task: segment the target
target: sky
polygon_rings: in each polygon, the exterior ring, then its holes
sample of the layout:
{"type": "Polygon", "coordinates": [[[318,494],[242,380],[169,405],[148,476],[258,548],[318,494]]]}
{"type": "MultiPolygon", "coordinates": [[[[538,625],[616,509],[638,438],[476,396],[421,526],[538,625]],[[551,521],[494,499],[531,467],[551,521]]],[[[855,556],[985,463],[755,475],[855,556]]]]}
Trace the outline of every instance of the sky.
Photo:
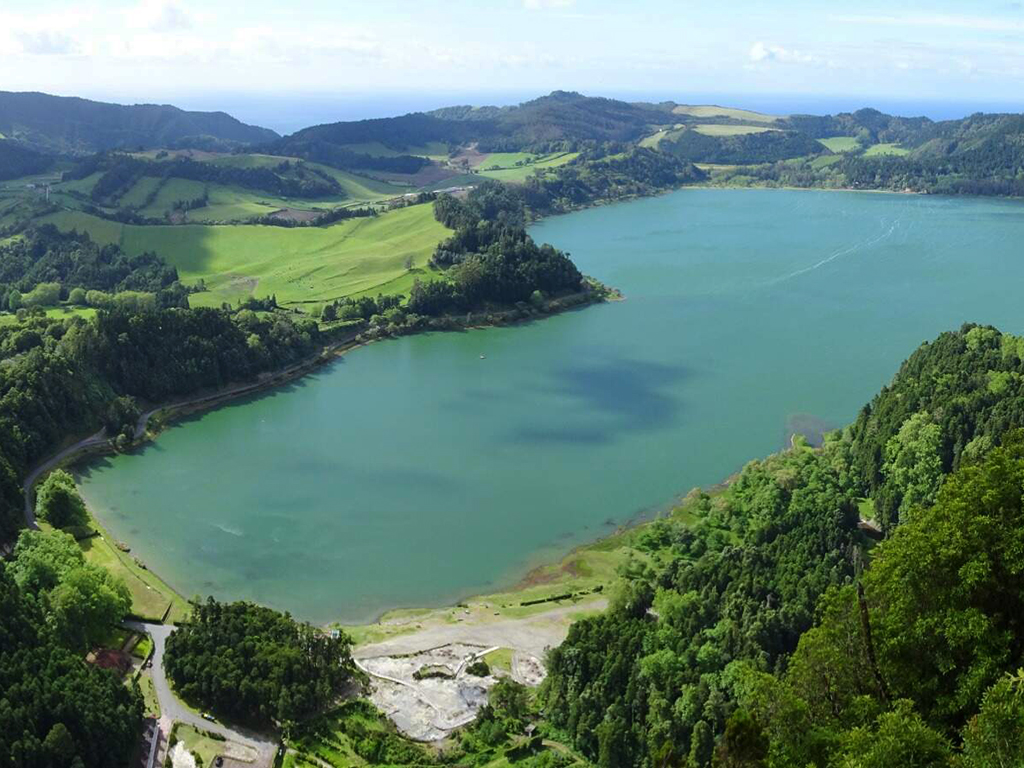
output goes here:
{"type": "Polygon", "coordinates": [[[510,103],[558,89],[601,95],[661,98],[691,103],[704,96],[769,106],[773,98],[788,104],[948,104],[964,112],[971,105],[1024,109],[1024,3],[1003,1],[753,0],[444,0],[300,0],[126,0],[122,1],[4,0],[0,7],[0,87],[125,102],[159,101],[197,109],[233,104],[271,117],[283,99],[315,110],[339,100],[363,106],[348,111],[419,109],[466,101],[510,103]]]}

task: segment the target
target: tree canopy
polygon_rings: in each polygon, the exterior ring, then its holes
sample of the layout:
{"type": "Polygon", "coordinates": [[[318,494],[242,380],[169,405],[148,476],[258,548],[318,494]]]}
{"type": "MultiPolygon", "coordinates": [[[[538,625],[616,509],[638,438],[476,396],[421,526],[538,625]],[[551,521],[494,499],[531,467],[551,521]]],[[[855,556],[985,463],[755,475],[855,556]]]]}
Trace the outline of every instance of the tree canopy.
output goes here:
{"type": "Polygon", "coordinates": [[[223,604],[210,598],[205,602],[194,602],[190,619],[169,636],[164,660],[165,670],[179,692],[185,699],[229,718],[259,726],[297,722],[324,710],[333,703],[355,672],[350,653],[350,639],[343,634],[333,637],[314,627],[296,621],[289,615],[247,602],[223,604]]]}

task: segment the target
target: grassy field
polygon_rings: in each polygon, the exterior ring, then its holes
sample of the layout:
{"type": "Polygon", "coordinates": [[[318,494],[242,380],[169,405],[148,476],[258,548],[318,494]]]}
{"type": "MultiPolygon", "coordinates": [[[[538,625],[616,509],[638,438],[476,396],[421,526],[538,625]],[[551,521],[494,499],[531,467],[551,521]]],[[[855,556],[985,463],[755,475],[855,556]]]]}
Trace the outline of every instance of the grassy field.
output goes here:
{"type": "Polygon", "coordinates": [[[901,147],[893,143],[880,143],[867,148],[864,153],[865,157],[880,156],[903,156],[909,154],[909,150],[901,147]]]}
{"type": "MultiPolygon", "coordinates": [[[[82,317],[88,320],[96,316],[96,309],[89,307],[72,307],[60,306],[46,309],[46,316],[52,318],[59,318],[82,317]]],[[[0,316],[0,325],[13,325],[19,322],[16,314],[10,313],[2,313],[0,316]]]]}
{"type": "Polygon", "coordinates": [[[778,129],[762,126],[738,125],[725,124],[702,124],[692,127],[696,132],[710,136],[725,136],[744,135],[765,132],[778,129]]]}
{"type": "Polygon", "coordinates": [[[823,139],[817,139],[820,143],[832,152],[842,153],[854,151],[860,148],[860,145],[856,138],[842,136],[840,137],[834,137],[823,139]]]}
{"type": "Polygon", "coordinates": [[[147,621],[163,621],[173,622],[183,620],[188,612],[188,604],[152,572],[139,566],[130,555],[116,549],[110,536],[94,519],[92,525],[100,534],[78,541],[87,561],[100,566],[124,580],[132,596],[132,613],[147,621]]]}
{"type": "Polygon", "coordinates": [[[533,153],[525,152],[506,152],[504,153],[493,153],[480,156],[478,162],[473,166],[478,170],[482,170],[494,168],[501,169],[505,169],[515,167],[516,163],[528,163],[536,160],[539,156],[533,153]]]}
{"type": "Polygon", "coordinates": [[[780,117],[742,109],[725,107],[714,105],[679,105],[673,109],[673,113],[686,115],[697,118],[728,118],[750,122],[769,123],[777,121],[780,117]]]}
{"type": "Polygon", "coordinates": [[[428,260],[435,246],[449,231],[434,219],[431,205],[417,205],[368,218],[346,220],[331,226],[294,229],[254,225],[220,226],[187,225],[142,227],[111,222],[76,211],[63,211],[45,218],[63,229],[85,230],[100,243],[118,243],[130,254],[153,250],[177,267],[183,280],[190,284],[202,278],[210,290],[192,296],[193,304],[218,306],[225,301],[232,302],[249,295],[266,296],[274,293],[282,303],[331,300],[348,295],[387,293],[407,293],[416,277],[429,277],[428,260]]]}
{"type": "Polygon", "coordinates": [[[170,178],[163,183],[152,203],[139,211],[141,215],[154,218],[160,218],[172,210],[176,202],[194,200],[203,196],[207,185],[202,182],[176,178],[170,178]]]}
{"type": "Polygon", "coordinates": [[[224,750],[226,742],[213,739],[192,726],[179,722],[175,732],[179,741],[183,743],[186,749],[198,755],[202,760],[202,765],[208,768],[213,765],[214,761],[224,750]]]}
{"type": "Polygon", "coordinates": [[[143,177],[129,190],[118,201],[120,206],[125,207],[141,208],[146,202],[148,198],[159,186],[161,182],[161,178],[150,176],[143,177]]]}
{"type": "Polygon", "coordinates": [[[811,162],[811,167],[817,170],[832,165],[841,161],[843,156],[839,154],[834,154],[832,155],[824,155],[814,158],[811,162]]]}
{"type": "Polygon", "coordinates": [[[481,164],[479,171],[480,176],[505,182],[521,182],[536,172],[564,165],[574,159],[579,153],[559,153],[543,156],[531,156],[525,153],[501,153],[501,155],[492,155],[481,164]],[[533,162],[519,166],[515,166],[516,160],[512,160],[508,167],[504,167],[497,170],[487,170],[499,163],[493,162],[491,158],[500,157],[520,158],[521,154],[527,158],[533,158],[533,162]]]}
{"type": "Polygon", "coordinates": [[[87,195],[90,194],[93,188],[102,176],[102,172],[96,172],[82,179],[64,182],[59,185],[58,189],[71,192],[75,192],[87,195]]]}

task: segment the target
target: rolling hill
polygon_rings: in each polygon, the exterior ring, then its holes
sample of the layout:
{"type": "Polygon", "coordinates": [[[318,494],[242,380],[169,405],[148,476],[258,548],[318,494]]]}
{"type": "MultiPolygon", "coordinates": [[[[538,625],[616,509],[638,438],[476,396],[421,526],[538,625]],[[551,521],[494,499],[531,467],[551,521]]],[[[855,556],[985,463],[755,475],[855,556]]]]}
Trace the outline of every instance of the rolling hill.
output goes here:
{"type": "Polygon", "coordinates": [[[0,92],[0,135],[43,153],[81,155],[110,149],[190,146],[203,148],[241,146],[271,141],[278,137],[274,131],[245,124],[223,112],[203,112],[187,111],[168,105],[124,105],[98,102],[75,97],[61,97],[32,92],[0,92]]]}

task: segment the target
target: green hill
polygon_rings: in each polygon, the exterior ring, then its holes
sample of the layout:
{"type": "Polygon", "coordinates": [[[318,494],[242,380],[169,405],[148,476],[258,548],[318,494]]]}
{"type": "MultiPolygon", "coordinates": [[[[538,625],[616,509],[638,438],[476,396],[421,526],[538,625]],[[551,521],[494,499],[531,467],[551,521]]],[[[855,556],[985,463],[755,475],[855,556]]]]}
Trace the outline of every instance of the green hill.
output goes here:
{"type": "Polygon", "coordinates": [[[31,92],[0,92],[0,134],[9,139],[15,139],[32,148],[51,154],[84,154],[116,148],[138,148],[184,146],[219,147],[241,146],[270,141],[278,137],[274,131],[245,124],[225,113],[187,111],[168,105],[123,105],[99,102],[73,97],[61,97],[31,92]]]}

